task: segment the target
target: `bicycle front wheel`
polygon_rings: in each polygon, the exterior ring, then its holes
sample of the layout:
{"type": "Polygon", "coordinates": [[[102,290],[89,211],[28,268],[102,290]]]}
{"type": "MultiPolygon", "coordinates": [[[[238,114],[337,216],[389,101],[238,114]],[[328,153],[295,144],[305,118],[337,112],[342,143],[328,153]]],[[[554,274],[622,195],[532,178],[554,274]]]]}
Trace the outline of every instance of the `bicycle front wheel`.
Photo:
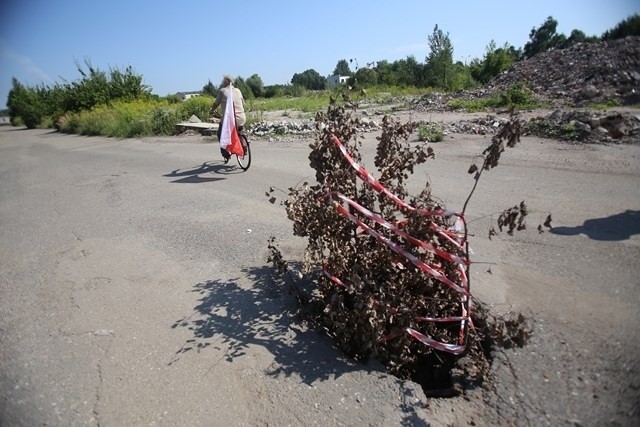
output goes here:
{"type": "Polygon", "coordinates": [[[237,155],[237,162],[241,169],[246,170],[248,169],[251,163],[251,154],[250,145],[248,140],[245,135],[240,135],[240,140],[244,150],[244,156],[237,155]]]}

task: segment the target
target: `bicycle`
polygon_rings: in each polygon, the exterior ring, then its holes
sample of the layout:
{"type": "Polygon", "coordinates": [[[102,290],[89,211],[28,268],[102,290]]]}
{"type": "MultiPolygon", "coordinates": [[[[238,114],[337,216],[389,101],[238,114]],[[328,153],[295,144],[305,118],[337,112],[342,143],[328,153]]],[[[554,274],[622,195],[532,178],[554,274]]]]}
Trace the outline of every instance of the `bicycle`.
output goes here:
{"type": "MultiPolygon", "coordinates": [[[[237,131],[243,148],[244,154],[243,156],[236,155],[237,162],[241,169],[245,171],[250,167],[251,161],[251,155],[250,142],[247,135],[246,131],[243,127],[242,129],[237,131]]],[[[214,113],[211,119],[220,119],[220,114],[214,113]]],[[[219,140],[219,133],[218,138],[219,140]]]]}
{"type": "Polygon", "coordinates": [[[238,133],[244,152],[243,156],[236,155],[237,162],[240,168],[245,171],[250,167],[251,163],[251,154],[250,143],[246,133],[244,129],[238,132],[238,133]]]}

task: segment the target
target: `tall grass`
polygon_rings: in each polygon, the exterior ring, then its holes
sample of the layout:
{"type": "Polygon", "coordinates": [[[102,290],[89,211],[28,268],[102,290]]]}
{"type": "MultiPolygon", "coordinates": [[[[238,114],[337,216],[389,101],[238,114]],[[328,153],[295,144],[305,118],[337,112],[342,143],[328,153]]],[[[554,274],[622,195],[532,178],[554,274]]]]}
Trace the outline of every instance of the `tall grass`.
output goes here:
{"type": "Polygon", "coordinates": [[[319,111],[324,109],[328,106],[329,102],[330,93],[326,92],[320,92],[322,93],[315,94],[309,93],[303,97],[283,97],[263,99],[254,99],[247,102],[248,111],[258,111],[293,110],[301,111],[306,113],[319,111]]]}
{"type": "Polygon", "coordinates": [[[108,106],[104,105],[96,107],[91,110],[63,116],[58,121],[56,128],[62,132],[94,136],[99,135],[117,138],[131,138],[156,135],[171,135],[175,133],[176,124],[187,120],[194,115],[203,121],[207,121],[209,117],[209,110],[213,100],[206,97],[200,97],[191,99],[178,104],[171,104],[166,100],[135,101],[125,102],[119,101],[108,106]]]}
{"type": "Polygon", "coordinates": [[[470,112],[475,112],[495,108],[513,108],[517,110],[540,108],[548,106],[548,103],[536,99],[532,91],[521,84],[515,84],[498,94],[487,98],[479,99],[472,99],[468,100],[462,99],[453,100],[449,102],[449,106],[455,110],[463,109],[470,112]]]}
{"type": "Polygon", "coordinates": [[[329,105],[331,97],[341,99],[343,91],[355,102],[370,100],[383,103],[392,99],[398,96],[406,96],[423,95],[431,92],[431,89],[420,89],[413,87],[399,87],[378,86],[365,89],[366,93],[355,92],[348,91],[346,87],[337,88],[331,91],[305,91],[303,95],[298,97],[289,96],[285,96],[262,99],[252,99],[247,101],[247,109],[250,115],[257,116],[261,113],[269,111],[299,111],[303,113],[314,113],[325,110],[329,105]]]}
{"type": "MultiPolygon", "coordinates": [[[[167,99],[159,99],[128,101],[117,101],[107,105],[97,106],[90,110],[77,113],[67,113],[55,121],[55,128],[62,132],[89,135],[98,135],[117,138],[132,138],[159,135],[171,135],[175,133],[177,123],[189,120],[193,115],[205,122],[210,118],[209,110],[215,99],[207,96],[200,96],[176,103],[171,102],[167,99]]],[[[282,110],[290,113],[294,111],[311,115],[326,109],[330,102],[331,96],[340,100],[344,87],[331,91],[306,91],[299,96],[287,96],[246,100],[247,125],[264,120],[264,112],[282,110]]],[[[381,86],[368,89],[366,93],[354,92],[345,92],[356,102],[367,100],[383,102],[397,96],[423,94],[429,92],[423,89],[388,87],[381,86]]]]}

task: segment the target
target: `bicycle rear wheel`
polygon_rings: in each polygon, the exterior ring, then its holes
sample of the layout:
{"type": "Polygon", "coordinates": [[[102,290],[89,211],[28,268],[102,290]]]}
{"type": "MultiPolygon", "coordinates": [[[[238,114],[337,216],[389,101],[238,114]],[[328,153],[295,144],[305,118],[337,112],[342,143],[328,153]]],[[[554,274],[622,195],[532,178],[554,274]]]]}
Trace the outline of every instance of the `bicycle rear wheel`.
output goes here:
{"type": "Polygon", "coordinates": [[[242,170],[247,170],[251,163],[251,154],[250,145],[248,140],[246,136],[241,134],[239,137],[245,153],[244,156],[236,156],[238,164],[242,170]]]}

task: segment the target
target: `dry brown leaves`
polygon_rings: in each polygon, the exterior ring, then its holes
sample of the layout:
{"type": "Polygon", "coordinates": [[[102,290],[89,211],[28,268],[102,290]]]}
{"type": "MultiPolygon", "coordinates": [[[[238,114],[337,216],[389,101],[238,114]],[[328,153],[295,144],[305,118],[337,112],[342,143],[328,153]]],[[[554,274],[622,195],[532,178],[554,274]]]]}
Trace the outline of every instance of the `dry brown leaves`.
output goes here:
{"type": "MultiPolygon", "coordinates": [[[[405,332],[407,328],[413,328],[441,342],[456,343],[460,337],[460,323],[424,322],[418,318],[460,316],[460,295],[413,265],[339,213],[337,208],[342,202],[332,195],[338,192],[395,224],[414,237],[464,259],[468,254],[434,231],[433,225],[449,229],[453,219],[440,216],[425,216],[401,207],[360,180],[331,139],[332,134],[340,139],[356,162],[362,161],[359,149],[361,142],[356,132],[358,119],[334,101],[325,113],[318,113],[316,120],[317,139],[310,145],[309,163],[315,171],[316,184],[305,183],[290,189],[284,204],[295,235],[305,237],[307,241],[304,273],[315,273],[316,292],[304,299],[313,301],[315,309],[310,315],[310,319],[332,337],[344,352],[357,359],[375,358],[384,363],[391,372],[403,378],[421,378],[428,372],[446,372],[447,378],[459,358],[450,354],[438,352],[411,338],[405,332]],[[342,287],[318,272],[324,270],[341,281],[342,287]]],[[[415,124],[401,124],[385,116],[375,158],[376,177],[389,190],[416,208],[431,210],[443,207],[432,195],[428,186],[418,195],[410,196],[404,187],[416,164],[424,163],[435,155],[432,149],[423,144],[410,144],[406,142],[416,128],[415,124]]],[[[460,271],[457,265],[422,249],[417,248],[390,230],[364,217],[358,217],[368,226],[393,243],[402,246],[423,263],[435,266],[454,282],[461,283],[460,271]]],[[[486,375],[488,365],[484,344],[487,333],[481,332],[469,344],[464,360],[474,373],[467,381],[480,382],[486,375]]],[[[499,132],[485,152],[484,170],[496,167],[505,143],[512,147],[519,139],[518,121],[513,121],[499,132]]],[[[518,228],[524,225],[520,221],[526,214],[526,207],[522,203],[515,218],[511,211],[506,212],[501,226],[518,228]]],[[[271,260],[280,272],[288,268],[272,239],[268,244],[272,254],[271,260]]],[[[272,189],[266,194],[274,202],[272,189]]],[[[346,206],[352,214],[357,215],[352,208],[346,206]]]]}

